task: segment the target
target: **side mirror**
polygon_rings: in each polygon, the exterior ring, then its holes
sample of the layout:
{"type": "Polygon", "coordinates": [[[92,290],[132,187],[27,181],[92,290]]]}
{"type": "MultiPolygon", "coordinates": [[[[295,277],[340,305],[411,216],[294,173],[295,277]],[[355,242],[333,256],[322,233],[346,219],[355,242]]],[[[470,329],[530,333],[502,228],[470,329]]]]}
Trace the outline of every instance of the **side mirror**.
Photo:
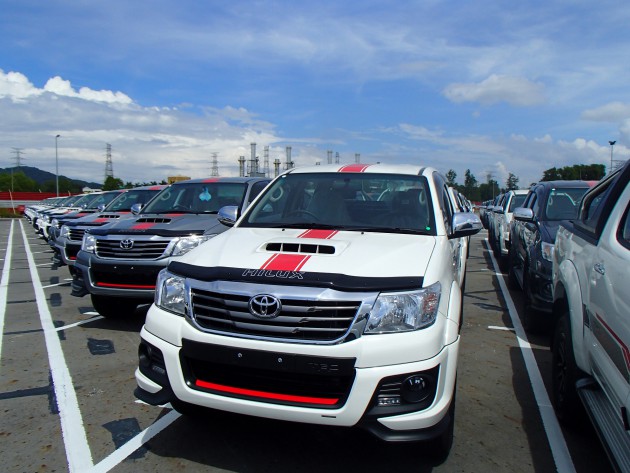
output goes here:
{"type": "Polygon", "coordinates": [[[137,204],[133,204],[130,209],[132,214],[137,216],[143,207],[143,204],[141,203],[135,203],[137,204]]]}
{"type": "Polygon", "coordinates": [[[481,220],[477,215],[471,212],[458,212],[453,215],[452,222],[452,228],[453,230],[451,235],[449,235],[449,239],[467,237],[478,233],[483,227],[481,220]]]}
{"type": "Polygon", "coordinates": [[[98,212],[103,212],[103,211],[106,207],[106,205],[104,204],[102,204],[98,206],[97,209],[98,212]]]}
{"type": "Polygon", "coordinates": [[[532,209],[523,207],[519,207],[513,210],[513,219],[520,221],[527,222],[534,222],[534,214],[532,209]]]}
{"type": "Polygon", "coordinates": [[[217,218],[220,223],[226,226],[231,227],[235,224],[238,218],[239,208],[238,206],[224,206],[219,209],[217,218]]]}

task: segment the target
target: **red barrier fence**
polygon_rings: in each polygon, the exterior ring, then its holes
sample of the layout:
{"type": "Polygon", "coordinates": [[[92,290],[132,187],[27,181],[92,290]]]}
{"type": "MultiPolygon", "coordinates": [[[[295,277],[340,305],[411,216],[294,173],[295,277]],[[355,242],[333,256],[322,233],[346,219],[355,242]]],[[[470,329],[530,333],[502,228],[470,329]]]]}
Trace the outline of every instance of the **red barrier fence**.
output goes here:
{"type": "Polygon", "coordinates": [[[12,211],[22,213],[25,206],[31,204],[42,201],[42,200],[56,196],[56,192],[20,192],[2,191],[0,194],[0,209],[5,209],[14,210],[12,211]]]}

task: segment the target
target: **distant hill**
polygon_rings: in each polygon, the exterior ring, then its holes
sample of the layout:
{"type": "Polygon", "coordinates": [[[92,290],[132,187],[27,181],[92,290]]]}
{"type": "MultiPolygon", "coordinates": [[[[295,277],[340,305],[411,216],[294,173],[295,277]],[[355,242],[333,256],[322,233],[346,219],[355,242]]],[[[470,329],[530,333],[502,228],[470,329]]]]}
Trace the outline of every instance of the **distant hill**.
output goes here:
{"type": "MultiPolygon", "coordinates": [[[[55,181],[56,175],[47,171],[44,171],[34,167],[24,166],[19,167],[5,168],[0,168],[0,173],[9,173],[12,171],[21,171],[28,177],[34,180],[40,185],[47,181],[55,181]]],[[[102,188],[103,183],[89,182],[81,180],[69,178],[61,175],[58,177],[65,177],[81,188],[85,187],[96,188],[102,188]]]]}

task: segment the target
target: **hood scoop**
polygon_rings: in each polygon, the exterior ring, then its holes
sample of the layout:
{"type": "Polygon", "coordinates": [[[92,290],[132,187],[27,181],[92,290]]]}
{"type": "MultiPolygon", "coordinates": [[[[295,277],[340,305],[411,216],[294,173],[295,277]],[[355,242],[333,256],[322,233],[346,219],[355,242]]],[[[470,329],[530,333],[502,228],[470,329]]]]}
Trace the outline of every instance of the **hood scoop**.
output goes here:
{"type": "Polygon", "coordinates": [[[323,254],[330,255],[335,254],[335,247],[330,245],[323,245],[304,243],[288,243],[284,242],[282,243],[268,243],[265,247],[266,250],[271,252],[292,253],[319,254],[323,254]]]}
{"type": "Polygon", "coordinates": [[[99,218],[106,219],[116,219],[120,217],[120,215],[116,214],[101,214],[97,217],[99,218]]]}
{"type": "Polygon", "coordinates": [[[143,218],[140,218],[136,220],[135,224],[142,223],[156,223],[154,224],[163,223],[170,223],[172,219],[168,218],[160,217],[147,217],[143,218]]]}

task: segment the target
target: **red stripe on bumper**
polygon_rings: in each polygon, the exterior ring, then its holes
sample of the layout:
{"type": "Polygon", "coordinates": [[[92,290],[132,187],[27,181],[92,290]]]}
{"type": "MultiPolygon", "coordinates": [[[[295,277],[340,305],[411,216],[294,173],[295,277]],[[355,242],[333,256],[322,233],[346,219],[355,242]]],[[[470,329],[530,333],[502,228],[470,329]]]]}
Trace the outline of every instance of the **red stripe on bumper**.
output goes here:
{"type": "Polygon", "coordinates": [[[146,285],[124,284],[120,284],[108,283],[98,282],[94,284],[99,287],[119,288],[128,289],[155,289],[155,285],[146,285]]]}
{"type": "Polygon", "coordinates": [[[200,380],[195,381],[196,386],[221,392],[242,395],[257,398],[291,402],[304,404],[319,405],[334,405],[338,403],[339,399],[331,398],[323,398],[291,395],[246,389],[221,385],[200,380]]]}

